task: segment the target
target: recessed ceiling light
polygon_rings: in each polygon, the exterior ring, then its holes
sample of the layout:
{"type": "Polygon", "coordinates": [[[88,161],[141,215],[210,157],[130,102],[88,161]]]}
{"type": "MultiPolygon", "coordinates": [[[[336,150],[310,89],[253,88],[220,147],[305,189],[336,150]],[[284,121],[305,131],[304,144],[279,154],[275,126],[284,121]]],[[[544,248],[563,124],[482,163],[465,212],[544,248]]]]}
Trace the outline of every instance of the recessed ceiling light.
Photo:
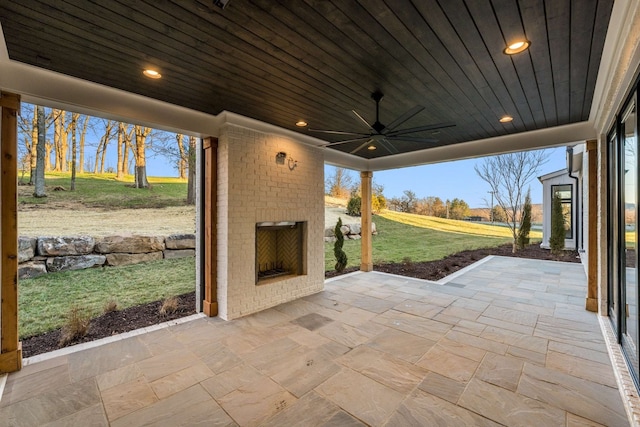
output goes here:
{"type": "Polygon", "coordinates": [[[502,123],[507,123],[512,121],[513,119],[513,117],[506,115],[502,117],[498,120],[502,123]]]}
{"type": "Polygon", "coordinates": [[[305,127],[309,124],[307,122],[303,120],[300,120],[296,122],[295,125],[299,127],[305,127]]]}
{"type": "Polygon", "coordinates": [[[372,151],[375,150],[376,150],[376,146],[372,144],[368,146],[367,149],[372,151]]]}
{"type": "Polygon", "coordinates": [[[149,78],[154,79],[159,79],[162,77],[161,73],[156,70],[152,69],[145,69],[143,72],[144,75],[149,78]]]}
{"type": "Polygon", "coordinates": [[[505,48],[503,52],[508,55],[511,55],[516,54],[522,52],[527,49],[530,45],[530,41],[526,40],[522,40],[510,44],[505,48]]]}

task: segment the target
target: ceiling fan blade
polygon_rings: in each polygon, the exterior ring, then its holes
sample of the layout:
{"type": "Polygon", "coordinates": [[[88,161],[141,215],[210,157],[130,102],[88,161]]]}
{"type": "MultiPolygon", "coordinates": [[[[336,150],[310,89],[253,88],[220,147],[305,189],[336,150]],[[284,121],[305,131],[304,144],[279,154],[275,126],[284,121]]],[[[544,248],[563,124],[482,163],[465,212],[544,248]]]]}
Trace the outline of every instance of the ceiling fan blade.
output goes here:
{"type": "Polygon", "coordinates": [[[340,141],[332,142],[325,144],[321,145],[321,146],[326,147],[330,147],[335,145],[339,145],[347,143],[357,142],[365,140],[368,141],[370,138],[368,134],[367,136],[358,138],[349,139],[340,141]]]}
{"type": "Polygon", "coordinates": [[[393,136],[388,138],[392,141],[402,141],[409,142],[430,143],[436,143],[440,141],[438,139],[430,138],[413,137],[409,136],[393,136]]]}
{"type": "Polygon", "coordinates": [[[313,132],[320,133],[337,135],[354,136],[360,136],[365,137],[369,135],[368,133],[354,132],[345,131],[325,130],[312,129],[308,129],[309,132],[313,132]]]}
{"type": "Polygon", "coordinates": [[[361,150],[370,144],[371,140],[371,139],[366,140],[363,144],[359,146],[355,149],[350,152],[350,154],[354,154],[361,150]]]}
{"type": "Polygon", "coordinates": [[[384,148],[391,154],[398,154],[399,152],[396,148],[391,142],[386,139],[383,139],[379,140],[380,145],[384,148]]]}
{"type": "Polygon", "coordinates": [[[371,124],[370,124],[358,113],[354,110],[352,110],[352,112],[356,117],[358,119],[363,123],[373,132],[377,133],[374,129],[371,124]]]}
{"type": "Polygon", "coordinates": [[[423,106],[417,105],[400,116],[392,122],[386,127],[387,132],[391,131],[416,115],[421,112],[425,108],[423,106]]]}
{"type": "Polygon", "coordinates": [[[436,124],[428,125],[405,129],[395,130],[397,131],[392,131],[386,134],[388,136],[398,136],[407,134],[427,131],[457,126],[455,123],[438,123],[436,124]]]}

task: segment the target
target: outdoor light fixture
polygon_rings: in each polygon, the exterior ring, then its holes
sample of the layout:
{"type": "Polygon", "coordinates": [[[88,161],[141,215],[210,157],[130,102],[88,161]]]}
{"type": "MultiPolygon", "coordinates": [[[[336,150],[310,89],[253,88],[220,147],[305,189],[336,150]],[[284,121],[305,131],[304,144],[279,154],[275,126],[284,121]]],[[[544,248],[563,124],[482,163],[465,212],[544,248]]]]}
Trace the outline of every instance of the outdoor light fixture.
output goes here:
{"type": "Polygon", "coordinates": [[[305,127],[309,124],[307,122],[303,120],[300,120],[296,122],[295,125],[299,127],[305,127]]]}
{"type": "Polygon", "coordinates": [[[161,73],[156,70],[152,69],[145,69],[143,72],[144,75],[149,78],[154,79],[159,79],[162,77],[161,73]]]}
{"type": "Polygon", "coordinates": [[[506,115],[502,117],[498,120],[502,123],[507,123],[512,121],[513,119],[513,117],[506,115]]]}
{"type": "Polygon", "coordinates": [[[527,49],[531,45],[530,41],[526,40],[522,40],[510,44],[505,48],[503,52],[508,55],[511,55],[516,54],[522,52],[527,49]]]}
{"type": "Polygon", "coordinates": [[[287,153],[285,152],[278,152],[275,157],[276,164],[280,165],[284,165],[285,164],[285,160],[287,161],[287,165],[290,171],[293,171],[298,165],[298,161],[293,159],[292,157],[287,157],[287,153]]]}
{"type": "Polygon", "coordinates": [[[377,147],[375,145],[371,144],[367,147],[367,149],[372,151],[377,149],[377,147]]]}

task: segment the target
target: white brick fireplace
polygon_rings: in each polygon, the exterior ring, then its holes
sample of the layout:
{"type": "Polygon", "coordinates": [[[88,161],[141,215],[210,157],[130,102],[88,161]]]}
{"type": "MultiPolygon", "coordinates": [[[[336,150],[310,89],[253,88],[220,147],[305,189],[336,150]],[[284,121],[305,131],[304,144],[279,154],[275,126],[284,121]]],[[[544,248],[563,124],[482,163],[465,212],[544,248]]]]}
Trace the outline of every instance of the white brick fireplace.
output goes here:
{"type": "Polygon", "coordinates": [[[324,218],[324,167],[323,154],[320,149],[304,145],[288,138],[227,124],[221,129],[218,142],[218,260],[217,293],[219,316],[225,319],[233,319],[311,294],[321,291],[324,283],[324,253],[323,240],[324,218]],[[301,265],[296,265],[295,272],[258,281],[258,264],[266,264],[265,259],[257,260],[256,235],[261,226],[273,224],[282,227],[294,223],[301,224],[298,231],[301,250],[299,257],[301,265]]]}

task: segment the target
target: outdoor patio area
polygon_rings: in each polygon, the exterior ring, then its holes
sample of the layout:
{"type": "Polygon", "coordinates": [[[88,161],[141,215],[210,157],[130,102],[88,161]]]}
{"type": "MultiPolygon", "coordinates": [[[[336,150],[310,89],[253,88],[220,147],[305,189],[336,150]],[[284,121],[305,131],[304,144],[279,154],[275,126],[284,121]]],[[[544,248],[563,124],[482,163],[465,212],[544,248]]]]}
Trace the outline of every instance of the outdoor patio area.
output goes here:
{"type": "Polygon", "coordinates": [[[0,426],[89,425],[137,426],[141,425],[342,426],[370,425],[415,426],[525,426],[628,426],[628,422],[597,316],[585,310],[586,280],[583,265],[512,258],[490,257],[438,283],[379,273],[356,273],[326,281],[325,291],[231,322],[200,317],[187,322],[115,339],[107,344],[56,356],[27,360],[22,371],[8,376],[0,405],[0,426]]]}

